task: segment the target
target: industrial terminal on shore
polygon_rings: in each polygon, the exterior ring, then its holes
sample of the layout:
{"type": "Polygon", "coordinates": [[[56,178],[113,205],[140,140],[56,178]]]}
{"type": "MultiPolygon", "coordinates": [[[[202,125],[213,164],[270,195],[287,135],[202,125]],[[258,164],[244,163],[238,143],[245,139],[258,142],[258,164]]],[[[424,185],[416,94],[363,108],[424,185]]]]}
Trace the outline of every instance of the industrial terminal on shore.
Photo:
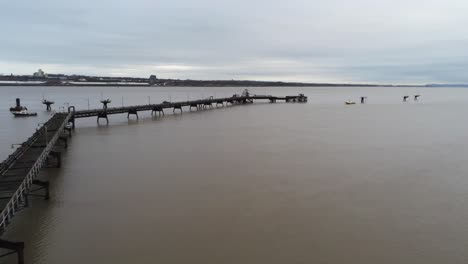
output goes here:
{"type": "Polygon", "coordinates": [[[152,75],[148,78],[126,77],[109,77],[97,76],[54,74],[48,74],[40,69],[31,75],[0,75],[0,86],[136,86],[193,86],[204,87],[202,86],[217,87],[227,86],[236,87],[289,86],[296,86],[300,87],[309,86],[340,86],[361,87],[366,86],[370,87],[377,86],[383,86],[388,87],[393,85],[357,84],[312,83],[271,81],[234,80],[195,80],[187,79],[183,80],[179,79],[159,79],[156,75],[152,75]]]}

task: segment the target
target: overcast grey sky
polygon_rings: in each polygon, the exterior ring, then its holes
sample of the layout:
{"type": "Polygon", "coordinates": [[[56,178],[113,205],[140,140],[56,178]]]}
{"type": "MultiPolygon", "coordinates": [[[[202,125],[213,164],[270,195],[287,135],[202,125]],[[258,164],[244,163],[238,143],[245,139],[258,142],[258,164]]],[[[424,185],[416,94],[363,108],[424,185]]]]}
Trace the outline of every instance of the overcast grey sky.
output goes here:
{"type": "Polygon", "coordinates": [[[82,0],[78,1],[58,0],[0,0],[0,23],[2,30],[0,41],[0,73],[30,74],[40,68],[49,73],[74,73],[115,76],[136,76],[145,77],[156,73],[160,78],[202,79],[244,79],[327,82],[382,83],[468,83],[468,1],[464,0],[288,0],[164,0],[82,0]]]}

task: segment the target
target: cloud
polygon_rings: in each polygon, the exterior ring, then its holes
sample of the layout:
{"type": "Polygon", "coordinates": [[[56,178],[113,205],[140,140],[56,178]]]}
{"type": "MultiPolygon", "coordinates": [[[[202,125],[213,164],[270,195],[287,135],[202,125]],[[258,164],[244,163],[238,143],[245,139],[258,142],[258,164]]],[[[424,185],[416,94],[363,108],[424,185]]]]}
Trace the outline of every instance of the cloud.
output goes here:
{"type": "Polygon", "coordinates": [[[243,0],[232,1],[192,0],[156,1],[144,0],[93,1],[89,0],[75,1],[44,0],[39,4],[29,1],[19,0],[2,3],[0,18],[3,38],[0,44],[0,73],[30,74],[39,67],[49,72],[78,73],[98,75],[114,75],[145,76],[153,73],[165,78],[219,79],[246,78],[250,79],[327,82],[419,83],[424,82],[468,82],[468,76],[464,73],[468,40],[467,16],[468,2],[456,0],[439,1],[367,0],[342,1],[292,0],[287,1],[243,0]]]}

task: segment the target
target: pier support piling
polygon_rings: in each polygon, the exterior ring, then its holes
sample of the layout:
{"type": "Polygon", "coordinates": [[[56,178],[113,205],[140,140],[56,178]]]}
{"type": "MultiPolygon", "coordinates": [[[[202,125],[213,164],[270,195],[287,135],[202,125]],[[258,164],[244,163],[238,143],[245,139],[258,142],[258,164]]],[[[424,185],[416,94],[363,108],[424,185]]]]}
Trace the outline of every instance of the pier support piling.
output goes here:
{"type": "Polygon", "coordinates": [[[21,200],[23,207],[29,207],[29,201],[28,196],[29,195],[25,194],[21,197],[21,200]]]}
{"type": "Polygon", "coordinates": [[[66,126],[65,125],[64,130],[68,132],[68,137],[70,137],[71,139],[72,135],[72,132],[73,128],[71,127],[66,126]]]}
{"type": "Polygon", "coordinates": [[[181,114],[183,112],[182,105],[180,104],[175,104],[173,107],[173,113],[175,113],[176,109],[179,109],[181,114]]]}
{"type": "Polygon", "coordinates": [[[30,196],[35,196],[44,197],[44,200],[48,200],[50,199],[49,182],[47,181],[33,180],[32,184],[39,186],[39,188],[37,189],[31,190],[29,195],[30,196]],[[44,195],[40,195],[32,194],[31,193],[36,192],[41,190],[44,190],[44,195]]]}
{"type": "Polygon", "coordinates": [[[105,111],[101,111],[103,112],[99,112],[97,115],[97,122],[99,125],[99,121],[101,118],[106,119],[107,125],[109,124],[109,119],[108,121],[107,112],[105,111]]]}
{"type": "Polygon", "coordinates": [[[162,115],[163,117],[164,115],[164,108],[163,110],[162,106],[156,106],[152,108],[151,115],[154,115],[152,114],[157,112],[159,117],[162,115]]]}
{"type": "Polygon", "coordinates": [[[2,255],[0,257],[9,256],[7,255],[15,254],[16,252],[17,256],[18,264],[24,264],[24,242],[13,242],[1,239],[0,240],[0,248],[3,248],[8,250],[12,250],[12,252],[9,252],[2,255]]]}
{"type": "Polygon", "coordinates": [[[137,120],[139,119],[139,118],[138,114],[137,109],[134,108],[130,109],[129,110],[127,116],[128,120],[131,114],[135,115],[137,120]]]}
{"type": "Polygon", "coordinates": [[[63,143],[63,146],[66,150],[68,147],[68,139],[66,135],[60,135],[58,139],[59,141],[63,143]]]}
{"type": "Polygon", "coordinates": [[[198,110],[199,109],[199,105],[196,103],[191,104],[189,106],[189,110],[192,111],[192,108],[196,108],[198,110]]]}
{"type": "Polygon", "coordinates": [[[214,107],[212,106],[212,102],[210,101],[211,102],[207,102],[203,103],[203,109],[210,108],[214,107]]]}
{"type": "Polygon", "coordinates": [[[52,157],[54,157],[56,162],[56,168],[60,168],[61,167],[62,159],[61,152],[59,151],[51,151],[49,155],[52,157]]]}

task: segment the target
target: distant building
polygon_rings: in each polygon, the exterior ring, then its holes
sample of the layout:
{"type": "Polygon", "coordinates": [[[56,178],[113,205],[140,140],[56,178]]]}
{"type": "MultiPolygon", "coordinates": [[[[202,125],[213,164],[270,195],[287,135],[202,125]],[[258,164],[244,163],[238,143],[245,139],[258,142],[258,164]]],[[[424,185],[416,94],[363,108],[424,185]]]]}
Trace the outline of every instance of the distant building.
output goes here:
{"type": "Polygon", "coordinates": [[[157,79],[156,75],[151,75],[149,78],[149,84],[152,85],[156,84],[157,80],[157,79]]]}
{"type": "Polygon", "coordinates": [[[33,74],[33,77],[41,78],[45,78],[47,76],[43,70],[41,69],[38,70],[38,71],[33,74]]]}
{"type": "Polygon", "coordinates": [[[54,78],[67,77],[63,74],[47,74],[47,77],[50,78],[54,78]]]}

